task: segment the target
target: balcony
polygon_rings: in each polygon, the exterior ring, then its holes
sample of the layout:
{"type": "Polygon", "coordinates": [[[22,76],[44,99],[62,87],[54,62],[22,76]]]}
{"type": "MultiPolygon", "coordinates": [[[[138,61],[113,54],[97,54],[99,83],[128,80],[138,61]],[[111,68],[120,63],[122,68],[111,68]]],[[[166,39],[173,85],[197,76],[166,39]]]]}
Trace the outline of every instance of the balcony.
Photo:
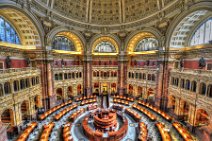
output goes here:
{"type": "Polygon", "coordinates": [[[0,70],[1,76],[0,82],[5,82],[11,80],[20,79],[20,77],[24,78],[27,77],[31,77],[33,75],[40,76],[41,72],[40,69],[36,68],[31,68],[31,67],[29,68],[19,68],[5,69],[1,70],[3,69],[0,70]]]}

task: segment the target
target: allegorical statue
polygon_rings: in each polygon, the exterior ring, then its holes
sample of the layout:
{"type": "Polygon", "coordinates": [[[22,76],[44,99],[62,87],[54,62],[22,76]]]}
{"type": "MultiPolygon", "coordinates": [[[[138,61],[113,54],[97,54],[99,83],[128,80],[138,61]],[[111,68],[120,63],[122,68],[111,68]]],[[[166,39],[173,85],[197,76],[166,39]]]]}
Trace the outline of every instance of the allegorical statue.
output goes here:
{"type": "Polygon", "coordinates": [[[11,68],[11,61],[10,56],[7,56],[5,61],[6,63],[6,68],[11,68]]]}
{"type": "Polygon", "coordinates": [[[29,58],[26,58],[26,63],[29,68],[30,66],[30,64],[31,62],[29,58]]]}
{"type": "Polygon", "coordinates": [[[204,58],[202,56],[199,61],[199,66],[200,68],[204,68],[206,66],[206,62],[204,58]]]}
{"type": "Polygon", "coordinates": [[[181,57],[180,62],[180,68],[183,68],[184,66],[184,61],[181,57]]]}

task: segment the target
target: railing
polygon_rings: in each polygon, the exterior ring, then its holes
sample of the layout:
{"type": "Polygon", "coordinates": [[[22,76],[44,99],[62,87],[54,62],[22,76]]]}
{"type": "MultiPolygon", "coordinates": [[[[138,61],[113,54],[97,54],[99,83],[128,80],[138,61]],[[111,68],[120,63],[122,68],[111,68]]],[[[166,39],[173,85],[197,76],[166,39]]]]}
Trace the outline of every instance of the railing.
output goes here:
{"type": "Polygon", "coordinates": [[[41,71],[37,68],[27,67],[25,68],[14,68],[4,69],[0,69],[0,73],[2,74],[3,72],[3,74],[10,73],[23,72],[27,71],[28,72],[34,72],[41,71]]]}
{"type": "Polygon", "coordinates": [[[205,75],[210,74],[211,76],[212,70],[208,70],[198,69],[188,69],[186,68],[182,70],[177,69],[173,69],[172,68],[171,73],[185,73],[188,74],[186,73],[192,74],[196,74],[194,75],[199,74],[207,74],[205,75]]]}
{"type": "Polygon", "coordinates": [[[51,69],[55,72],[59,72],[72,71],[82,71],[83,69],[83,67],[81,66],[72,66],[70,67],[57,68],[53,68],[51,69]]]}

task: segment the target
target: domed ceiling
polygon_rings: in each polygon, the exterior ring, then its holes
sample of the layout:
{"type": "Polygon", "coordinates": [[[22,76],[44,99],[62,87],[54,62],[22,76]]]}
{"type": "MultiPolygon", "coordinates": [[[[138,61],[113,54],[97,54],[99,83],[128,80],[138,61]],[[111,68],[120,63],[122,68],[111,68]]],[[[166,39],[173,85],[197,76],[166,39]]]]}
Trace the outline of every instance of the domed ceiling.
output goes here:
{"type": "Polygon", "coordinates": [[[145,20],[149,22],[153,21],[153,17],[154,18],[158,19],[158,16],[162,15],[167,14],[167,15],[174,11],[178,7],[181,0],[51,0],[53,1],[45,0],[34,0],[33,5],[39,15],[44,15],[49,16],[55,21],[65,23],[70,25],[70,20],[72,25],[77,25],[82,28],[87,26],[87,28],[92,27],[108,27],[110,28],[120,26],[118,27],[124,26],[125,29],[129,24],[139,24],[145,20]]]}

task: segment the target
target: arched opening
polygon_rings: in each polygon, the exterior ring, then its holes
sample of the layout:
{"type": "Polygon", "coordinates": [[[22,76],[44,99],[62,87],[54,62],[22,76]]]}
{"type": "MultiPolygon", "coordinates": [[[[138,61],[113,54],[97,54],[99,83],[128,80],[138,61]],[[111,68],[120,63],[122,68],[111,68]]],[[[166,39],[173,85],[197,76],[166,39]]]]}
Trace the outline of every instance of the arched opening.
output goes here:
{"type": "Polygon", "coordinates": [[[4,95],[3,86],[4,85],[0,84],[0,97],[4,95]]]}
{"type": "Polygon", "coordinates": [[[174,113],[175,107],[175,102],[176,100],[174,96],[170,95],[168,98],[168,107],[170,112],[174,113]]]}
{"type": "MultiPolygon", "coordinates": [[[[195,33],[193,38],[191,44],[188,44],[188,42],[186,42],[188,38],[190,33],[192,33],[191,29],[193,28],[195,31],[195,27],[198,22],[200,22],[200,20],[205,18],[209,12],[208,10],[196,10],[198,11],[194,11],[186,16],[179,22],[178,21],[178,25],[175,25],[175,28],[173,32],[172,33],[170,42],[169,46],[172,48],[173,48],[177,49],[186,47],[187,46],[194,45],[198,44],[196,42],[196,35],[198,38],[198,42],[200,37],[201,36],[197,36],[199,35],[195,33]]],[[[202,34],[203,36],[205,35],[203,34],[202,34]]]]}
{"type": "Polygon", "coordinates": [[[200,82],[200,89],[199,94],[204,95],[206,94],[206,84],[202,82],[201,84],[200,82]]]}
{"type": "Polygon", "coordinates": [[[209,86],[208,84],[207,92],[207,96],[210,98],[212,98],[212,84],[210,84],[209,86]]]}
{"type": "Polygon", "coordinates": [[[181,79],[181,88],[185,88],[185,80],[183,79],[181,79]]]}
{"type": "Polygon", "coordinates": [[[35,108],[37,111],[37,109],[42,107],[42,101],[41,96],[38,95],[34,97],[35,108]]]}
{"type": "Polygon", "coordinates": [[[58,104],[62,102],[62,100],[64,100],[63,96],[63,92],[62,88],[57,88],[56,90],[56,94],[57,98],[56,99],[58,104]]]}
{"type": "Polygon", "coordinates": [[[100,83],[96,82],[94,84],[94,93],[93,91],[94,94],[99,95],[99,90],[100,92],[99,88],[99,84],[100,83]]]}
{"type": "Polygon", "coordinates": [[[58,80],[63,80],[63,74],[61,72],[58,77],[58,80]]]}
{"type": "Polygon", "coordinates": [[[13,83],[14,90],[15,92],[19,91],[19,81],[17,80],[16,79],[13,83]]]}
{"type": "Polygon", "coordinates": [[[36,79],[37,78],[33,77],[32,76],[31,81],[32,86],[35,86],[36,84],[36,79]]]}
{"type": "Polygon", "coordinates": [[[14,114],[12,109],[6,109],[1,115],[1,122],[5,124],[9,124],[10,126],[14,126],[14,114]]]}
{"type": "Polygon", "coordinates": [[[27,120],[29,117],[29,101],[23,101],[21,105],[21,110],[22,120],[27,120]]]}
{"type": "MultiPolygon", "coordinates": [[[[63,32],[58,32],[55,34],[50,36],[53,36],[48,38],[52,38],[52,49],[55,51],[53,52],[62,53],[79,54],[81,54],[83,51],[83,43],[79,36],[77,34],[67,31],[61,31],[63,32]]],[[[65,63],[61,65],[66,65],[66,63],[65,63]]]]}
{"type": "Polygon", "coordinates": [[[20,88],[21,90],[26,88],[25,81],[26,80],[22,79],[20,81],[20,88]]]}
{"type": "Polygon", "coordinates": [[[149,81],[152,80],[152,75],[150,74],[148,74],[148,79],[149,81]]]}
{"type": "Polygon", "coordinates": [[[185,88],[186,90],[190,90],[190,80],[186,80],[186,84],[185,88]]]}
{"type": "Polygon", "coordinates": [[[69,86],[67,90],[67,94],[68,98],[72,98],[73,96],[73,91],[72,86],[69,86]]]}
{"type": "Polygon", "coordinates": [[[154,74],[152,74],[152,81],[155,81],[156,79],[154,74]]]}
{"type": "Polygon", "coordinates": [[[127,45],[127,51],[129,54],[140,53],[146,51],[151,51],[158,50],[159,48],[159,44],[158,40],[157,40],[155,35],[152,33],[148,32],[144,31],[146,32],[142,32],[138,33],[131,38],[127,45]]]}
{"type": "Polygon", "coordinates": [[[116,83],[112,83],[111,86],[111,93],[113,96],[116,92],[116,83]]]}
{"type": "Polygon", "coordinates": [[[77,94],[80,95],[82,94],[82,88],[81,84],[78,84],[77,89],[77,94]]]}
{"type": "Polygon", "coordinates": [[[30,82],[28,77],[26,80],[25,78],[26,84],[26,88],[29,88],[30,86],[30,82]]]}
{"type": "Polygon", "coordinates": [[[129,85],[128,90],[129,95],[133,95],[133,87],[130,83],[129,85]]]}
{"type": "Polygon", "coordinates": [[[25,49],[36,49],[37,47],[41,48],[41,44],[42,45],[40,36],[43,32],[41,27],[39,24],[35,25],[36,21],[34,22],[32,22],[32,18],[33,20],[37,20],[35,18],[30,15],[29,15],[26,13],[24,13],[19,10],[14,8],[10,8],[5,6],[6,7],[1,8],[0,19],[0,25],[1,31],[6,31],[0,33],[0,40],[4,42],[6,47],[11,47],[25,49]],[[5,26],[5,30],[3,30],[4,28],[5,26]],[[39,25],[39,27],[41,28],[38,28],[39,25]],[[39,29],[40,29],[40,33],[39,30],[39,29]],[[17,44],[19,45],[14,45],[17,44]]]}
{"type": "Polygon", "coordinates": [[[180,108],[181,110],[179,111],[183,112],[179,114],[182,116],[179,118],[181,118],[185,121],[189,120],[188,119],[189,109],[189,103],[185,101],[181,100],[180,104],[180,108]]]}
{"type": "Polygon", "coordinates": [[[11,87],[9,82],[5,82],[4,84],[4,88],[5,94],[6,95],[11,93],[11,87]]]}
{"type": "Polygon", "coordinates": [[[58,74],[55,74],[55,80],[59,80],[59,78],[58,74]]]}
{"type": "Polygon", "coordinates": [[[192,92],[196,92],[197,82],[196,81],[192,81],[191,86],[191,90],[192,92]]]}
{"type": "Polygon", "coordinates": [[[198,109],[196,115],[196,126],[200,126],[209,124],[209,117],[208,113],[204,110],[202,109],[198,109]]]}
{"type": "Polygon", "coordinates": [[[140,86],[138,86],[138,96],[142,98],[143,98],[143,88],[140,86]]]}

